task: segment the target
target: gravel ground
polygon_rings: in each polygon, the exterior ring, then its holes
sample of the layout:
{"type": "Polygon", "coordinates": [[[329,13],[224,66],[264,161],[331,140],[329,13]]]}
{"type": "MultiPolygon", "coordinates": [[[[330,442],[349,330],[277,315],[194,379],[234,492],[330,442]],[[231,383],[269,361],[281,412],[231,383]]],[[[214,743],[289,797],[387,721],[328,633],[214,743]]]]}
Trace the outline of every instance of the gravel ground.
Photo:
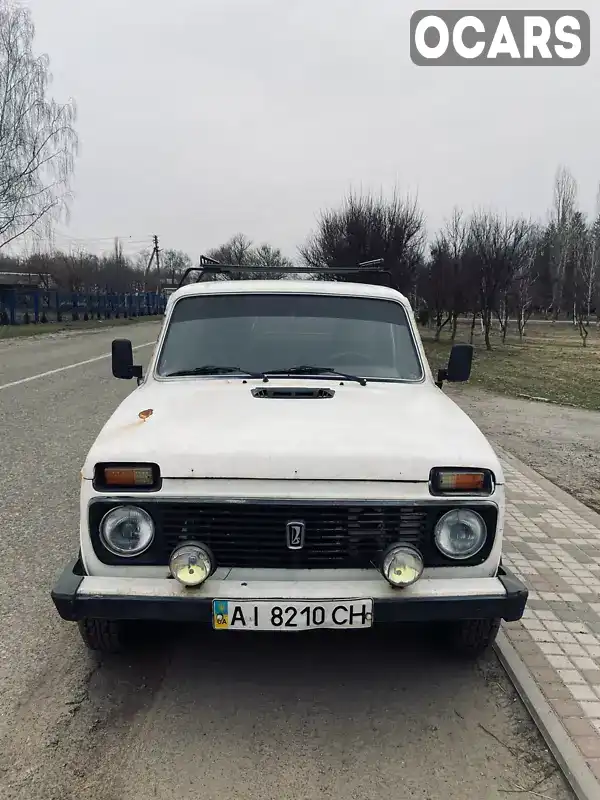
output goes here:
{"type": "MultiPolygon", "coordinates": [[[[0,586],[0,800],[137,800],[179,798],[267,800],[284,797],[376,800],[391,796],[424,800],[499,800],[517,796],[569,800],[573,798],[542,740],[493,653],[477,665],[456,662],[424,628],[403,628],[391,634],[321,635],[285,639],[256,636],[224,637],[189,627],[141,629],[146,643],[129,656],[96,660],[83,648],[74,625],[60,621],[48,596],[55,576],[77,549],[79,470],[86,452],[107,416],[134,386],[111,378],[108,358],[0,390],[0,506],[2,510],[0,586]]],[[[0,387],[38,373],[99,357],[110,350],[111,331],[35,342],[23,341],[0,349],[0,387]]],[[[139,324],[127,331],[137,345],[155,341],[159,327],[139,324]]],[[[150,356],[151,346],[137,351],[143,363],[150,356]]]]}
{"type": "Polygon", "coordinates": [[[556,484],[596,511],[600,513],[600,412],[583,410],[540,402],[504,397],[468,386],[462,387],[445,387],[448,394],[462,407],[489,438],[513,454],[556,484]]]}

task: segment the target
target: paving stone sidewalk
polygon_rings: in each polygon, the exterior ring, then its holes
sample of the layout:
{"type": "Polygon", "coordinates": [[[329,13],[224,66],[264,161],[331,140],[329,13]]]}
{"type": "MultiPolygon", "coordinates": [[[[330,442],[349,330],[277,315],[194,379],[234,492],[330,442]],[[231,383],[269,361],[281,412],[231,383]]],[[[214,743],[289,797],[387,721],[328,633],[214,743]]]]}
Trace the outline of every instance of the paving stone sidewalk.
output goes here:
{"type": "Polygon", "coordinates": [[[527,584],[530,592],[527,610],[521,622],[503,624],[504,632],[526,666],[570,738],[599,782],[597,798],[600,798],[600,516],[509,455],[496,448],[505,470],[508,499],[503,560],[506,565],[527,584]]]}

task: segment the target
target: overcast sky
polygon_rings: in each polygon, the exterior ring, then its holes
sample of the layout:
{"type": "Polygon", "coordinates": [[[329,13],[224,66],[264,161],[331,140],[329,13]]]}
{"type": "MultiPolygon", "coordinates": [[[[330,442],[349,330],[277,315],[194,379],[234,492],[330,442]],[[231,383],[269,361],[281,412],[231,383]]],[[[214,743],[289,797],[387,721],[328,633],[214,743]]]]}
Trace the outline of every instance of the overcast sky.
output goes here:
{"type": "Polygon", "coordinates": [[[516,2],[369,0],[27,0],[37,28],[37,50],[50,54],[56,100],[76,99],[81,148],[76,170],[71,222],[60,226],[59,245],[82,242],[96,251],[114,236],[131,237],[126,253],[157,232],[162,246],[187,250],[194,258],[240,230],[258,242],[269,241],[294,258],[322,207],[337,205],[350,188],[389,192],[394,185],[418,198],[432,232],[457,204],[467,210],[480,206],[544,218],[551,202],[553,178],[558,164],[567,164],[579,182],[582,207],[593,212],[600,171],[600,5],[597,0],[527,0],[527,8],[584,9],[592,18],[592,56],[586,67],[425,68],[412,65],[409,53],[409,16],[419,8],[515,8],[516,2]]]}

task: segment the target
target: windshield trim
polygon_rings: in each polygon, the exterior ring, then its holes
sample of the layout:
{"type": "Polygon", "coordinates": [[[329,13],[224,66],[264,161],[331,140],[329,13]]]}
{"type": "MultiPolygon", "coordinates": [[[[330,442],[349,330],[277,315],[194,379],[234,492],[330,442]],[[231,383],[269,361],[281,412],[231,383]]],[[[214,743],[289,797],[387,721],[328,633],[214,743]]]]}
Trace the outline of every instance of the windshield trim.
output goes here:
{"type": "MultiPolygon", "coordinates": [[[[172,304],[157,343],[151,369],[147,374],[156,382],[165,383],[176,381],[190,381],[223,379],[232,380],[256,380],[244,374],[186,376],[168,376],[158,374],[158,365],[161,360],[172,318],[175,309],[181,301],[195,296],[204,297],[209,293],[202,293],[197,295],[185,295],[179,298],[172,304]]],[[[401,307],[406,317],[410,337],[421,372],[421,377],[413,379],[392,377],[370,377],[366,374],[354,373],[360,377],[364,377],[369,383],[381,383],[422,384],[426,382],[428,373],[422,356],[421,349],[415,335],[413,320],[408,308],[399,300],[393,297],[386,298],[372,297],[366,295],[345,293],[332,295],[351,298],[372,299],[395,303],[401,307]]],[[[342,380],[335,376],[325,374],[321,375],[284,376],[280,375],[269,377],[269,381],[281,379],[310,380],[342,380]]],[[[283,294],[295,294],[291,292],[273,291],[247,292],[241,290],[234,292],[210,292],[210,296],[224,296],[256,294],[277,296],[283,294]]],[[[321,292],[317,291],[302,294],[324,297],[333,296],[328,292],[321,292]]]]}

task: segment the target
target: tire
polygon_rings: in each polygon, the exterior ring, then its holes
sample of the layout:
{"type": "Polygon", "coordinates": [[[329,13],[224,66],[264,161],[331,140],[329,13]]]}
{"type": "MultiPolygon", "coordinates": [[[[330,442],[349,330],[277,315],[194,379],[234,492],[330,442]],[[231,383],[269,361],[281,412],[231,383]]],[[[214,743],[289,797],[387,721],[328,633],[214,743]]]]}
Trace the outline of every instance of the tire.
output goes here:
{"type": "Polygon", "coordinates": [[[471,659],[476,659],[487,651],[493,645],[500,627],[501,619],[480,619],[476,620],[462,620],[452,627],[451,640],[453,648],[459,655],[471,659]]]}
{"type": "Polygon", "coordinates": [[[78,622],[79,631],[86,646],[93,651],[110,654],[119,653],[125,649],[124,623],[118,621],[97,619],[84,619],[78,622]]]}

